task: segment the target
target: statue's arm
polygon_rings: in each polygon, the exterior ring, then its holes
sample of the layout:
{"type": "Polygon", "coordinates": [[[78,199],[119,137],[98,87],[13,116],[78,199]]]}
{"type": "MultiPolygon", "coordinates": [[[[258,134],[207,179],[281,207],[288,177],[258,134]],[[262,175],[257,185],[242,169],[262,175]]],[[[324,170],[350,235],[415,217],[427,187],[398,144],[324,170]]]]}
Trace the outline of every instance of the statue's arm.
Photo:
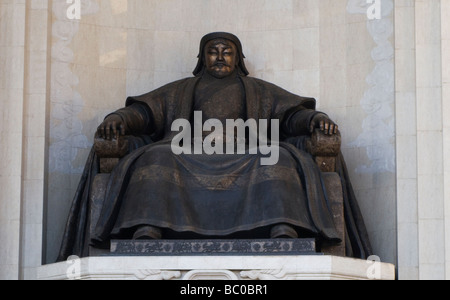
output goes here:
{"type": "Polygon", "coordinates": [[[327,115],[321,112],[315,110],[309,109],[299,109],[292,112],[287,115],[284,120],[282,126],[284,133],[288,136],[294,137],[295,136],[308,135],[313,133],[315,129],[320,129],[324,134],[329,135],[334,135],[338,133],[338,125],[333,122],[327,115]]]}
{"type": "Polygon", "coordinates": [[[153,130],[153,123],[150,111],[146,105],[139,103],[135,103],[127,107],[121,109],[107,116],[97,130],[97,137],[108,140],[117,139],[121,136],[132,135],[151,134],[153,130]]]}
{"type": "Polygon", "coordinates": [[[338,125],[330,119],[326,114],[316,110],[316,100],[312,98],[299,96],[291,93],[275,85],[265,83],[264,87],[269,90],[275,102],[274,114],[276,118],[280,120],[283,132],[288,137],[293,137],[305,135],[311,135],[317,128],[326,135],[334,135],[338,133],[338,125]]]}

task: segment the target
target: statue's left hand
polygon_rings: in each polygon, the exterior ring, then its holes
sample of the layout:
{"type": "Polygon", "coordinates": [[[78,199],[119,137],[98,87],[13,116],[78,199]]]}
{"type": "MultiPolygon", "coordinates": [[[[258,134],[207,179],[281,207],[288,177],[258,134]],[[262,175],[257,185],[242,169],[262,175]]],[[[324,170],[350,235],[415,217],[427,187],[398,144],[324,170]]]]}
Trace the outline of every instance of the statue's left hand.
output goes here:
{"type": "Polygon", "coordinates": [[[329,135],[333,135],[338,133],[338,129],[339,129],[338,125],[333,122],[327,115],[320,113],[315,115],[311,122],[310,127],[310,132],[312,133],[317,128],[319,128],[324,134],[329,135]]]}
{"type": "Polygon", "coordinates": [[[125,131],[125,125],[123,120],[119,115],[115,114],[110,114],[104,121],[97,129],[97,137],[103,139],[107,140],[118,139],[120,135],[121,136],[124,136],[126,132],[125,131]]]}

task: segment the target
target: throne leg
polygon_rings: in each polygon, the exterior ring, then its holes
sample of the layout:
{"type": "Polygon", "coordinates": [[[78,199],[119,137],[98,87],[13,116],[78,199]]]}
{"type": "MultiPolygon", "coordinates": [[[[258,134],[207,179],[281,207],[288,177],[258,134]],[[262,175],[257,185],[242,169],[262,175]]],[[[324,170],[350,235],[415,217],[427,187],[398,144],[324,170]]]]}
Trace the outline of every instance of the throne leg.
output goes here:
{"type": "Polygon", "coordinates": [[[336,228],[340,237],[342,241],[339,245],[331,245],[324,242],[321,249],[322,252],[327,255],[339,256],[346,257],[345,244],[345,230],[344,207],[344,203],[342,190],[342,186],[340,178],[338,174],[334,172],[330,172],[328,173],[322,173],[329,200],[331,205],[332,212],[336,228]]]}

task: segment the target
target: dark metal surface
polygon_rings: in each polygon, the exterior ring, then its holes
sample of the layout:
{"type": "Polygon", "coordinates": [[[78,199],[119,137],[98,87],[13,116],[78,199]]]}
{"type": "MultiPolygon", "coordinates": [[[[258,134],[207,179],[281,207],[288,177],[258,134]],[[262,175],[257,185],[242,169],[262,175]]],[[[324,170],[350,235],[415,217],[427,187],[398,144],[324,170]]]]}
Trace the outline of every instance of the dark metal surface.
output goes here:
{"type": "Polygon", "coordinates": [[[209,256],[218,255],[307,255],[316,254],[316,247],[314,239],[273,239],[271,240],[150,240],[146,241],[124,240],[113,240],[111,243],[111,254],[116,255],[139,256],[170,256],[211,255],[209,256]]]}

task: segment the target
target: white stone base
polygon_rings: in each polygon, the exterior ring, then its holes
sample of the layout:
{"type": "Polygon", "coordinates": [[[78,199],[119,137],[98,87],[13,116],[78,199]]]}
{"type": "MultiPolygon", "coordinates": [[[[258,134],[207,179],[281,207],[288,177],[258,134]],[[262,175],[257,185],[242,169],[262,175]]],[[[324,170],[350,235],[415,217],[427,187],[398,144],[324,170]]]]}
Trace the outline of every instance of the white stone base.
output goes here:
{"type": "Polygon", "coordinates": [[[339,257],[319,256],[211,256],[155,257],[95,257],[80,259],[38,267],[37,274],[37,280],[65,280],[70,279],[93,280],[114,280],[118,279],[129,280],[200,280],[204,279],[211,280],[365,280],[369,279],[388,280],[395,280],[395,267],[390,264],[339,257]]]}

